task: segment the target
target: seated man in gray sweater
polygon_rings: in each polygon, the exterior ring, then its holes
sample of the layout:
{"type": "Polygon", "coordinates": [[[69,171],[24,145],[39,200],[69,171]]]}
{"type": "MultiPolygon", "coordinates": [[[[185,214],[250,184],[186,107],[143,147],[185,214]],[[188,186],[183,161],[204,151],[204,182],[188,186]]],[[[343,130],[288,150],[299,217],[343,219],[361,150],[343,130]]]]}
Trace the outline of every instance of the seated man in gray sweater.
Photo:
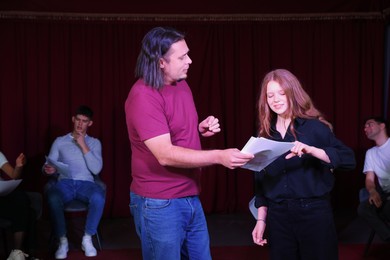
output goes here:
{"type": "Polygon", "coordinates": [[[84,106],[80,106],[76,111],[72,118],[73,126],[73,131],[63,136],[58,137],[53,143],[49,154],[43,168],[44,173],[48,175],[58,174],[58,181],[53,185],[47,189],[46,194],[52,222],[55,234],[59,241],[59,246],[55,253],[55,259],[66,259],[68,250],[68,243],[66,235],[66,228],[64,212],[64,205],[72,200],[77,199],[89,204],[87,217],[85,225],[85,231],[82,241],[82,248],[86,256],[96,256],[97,252],[93,245],[91,237],[97,232],[97,228],[103,213],[105,201],[105,192],[102,187],[94,182],[94,175],[98,175],[103,167],[101,142],[97,139],[87,135],[87,130],[93,123],[92,119],[93,113],[89,107],[84,106]]]}

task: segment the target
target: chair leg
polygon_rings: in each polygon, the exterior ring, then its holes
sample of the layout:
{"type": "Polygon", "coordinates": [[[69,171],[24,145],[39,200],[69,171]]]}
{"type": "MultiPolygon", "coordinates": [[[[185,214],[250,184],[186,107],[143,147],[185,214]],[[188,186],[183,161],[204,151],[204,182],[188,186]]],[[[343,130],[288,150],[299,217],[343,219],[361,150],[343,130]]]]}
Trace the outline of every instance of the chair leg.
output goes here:
{"type": "Polygon", "coordinates": [[[57,250],[56,238],[52,229],[49,234],[49,242],[48,240],[49,249],[54,251],[57,250]]]}
{"type": "Polygon", "coordinates": [[[98,248],[101,252],[102,250],[102,248],[100,236],[100,232],[98,231],[97,230],[96,237],[97,242],[98,246],[98,248]]]}
{"type": "Polygon", "coordinates": [[[365,247],[364,254],[364,256],[368,256],[368,252],[374,238],[375,234],[376,233],[374,229],[371,230],[371,231],[365,247]]]}
{"type": "Polygon", "coordinates": [[[95,234],[98,247],[98,248],[101,252],[102,248],[102,237],[101,233],[100,222],[99,225],[98,225],[96,234],[95,234]]]}

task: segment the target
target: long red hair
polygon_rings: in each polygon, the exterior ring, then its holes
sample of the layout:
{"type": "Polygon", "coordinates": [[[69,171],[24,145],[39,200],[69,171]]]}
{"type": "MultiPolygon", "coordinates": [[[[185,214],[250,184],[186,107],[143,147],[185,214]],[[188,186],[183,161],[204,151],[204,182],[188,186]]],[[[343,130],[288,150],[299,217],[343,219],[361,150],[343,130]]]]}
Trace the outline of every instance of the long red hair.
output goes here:
{"type": "Polygon", "coordinates": [[[332,125],[326,120],[324,116],[314,105],[311,99],[302,86],[297,77],[287,70],[283,69],[276,69],[266,74],[261,84],[261,89],[258,104],[259,128],[259,136],[268,138],[271,137],[271,122],[276,119],[277,115],[270,108],[267,101],[267,85],[270,81],[274,81],[280,84],[281,87],[284,91],[288,101],[288,115],[291,119],[290,128],[292,134],[296,137],[294,126],[294,122],[296,118],[317,119],[324,123],[332,129],[332,125]]]}

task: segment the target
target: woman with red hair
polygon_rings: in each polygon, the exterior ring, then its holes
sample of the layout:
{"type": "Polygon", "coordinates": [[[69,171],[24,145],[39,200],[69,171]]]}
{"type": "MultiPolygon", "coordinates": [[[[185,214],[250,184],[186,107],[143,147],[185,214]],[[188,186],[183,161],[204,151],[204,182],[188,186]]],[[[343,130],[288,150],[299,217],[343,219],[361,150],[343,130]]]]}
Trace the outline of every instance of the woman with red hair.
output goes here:
{"type": "Polygon", "coordinates": [[[268,73],[263,80],[258,104],[259,116],[259,136],[281,142],[294,142],[294,146],[291,150],[274,161],[261,171],[256,173],[256,198],[255,205],[258,209],[257,222],[252,234],[255,243],[261,245],[268,243],[270,248],[270,258],[284,260],[304,259],[311,260],[319,259],[328,260],[338,259],[337,236],[333,219],[330,195],[334,182],[334,169],[342,169],[349,170],[355,167],[355,160],[353,151],[336,138],[332,130],[332,126],[315,106],[297,78],[290,71],[283,69],[278,69],[268,73]],[[267,225],[268,239],[264,239],[264,232],[267,225]]]}

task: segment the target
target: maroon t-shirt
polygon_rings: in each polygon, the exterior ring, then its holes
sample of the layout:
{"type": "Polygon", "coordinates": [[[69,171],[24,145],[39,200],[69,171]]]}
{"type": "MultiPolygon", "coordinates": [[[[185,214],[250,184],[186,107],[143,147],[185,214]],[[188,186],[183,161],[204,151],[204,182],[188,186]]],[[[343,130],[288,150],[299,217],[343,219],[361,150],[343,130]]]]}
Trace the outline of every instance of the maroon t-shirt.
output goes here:
{"type": "Polygon", "coordinates": [[[141,196],[164,199],[177,198],[194,195],[198,195],[200,191],[199,169],[192,169],[169,167],[162,167],[157,160],[144,143],[144,141],[157,136],[169,133],[173,145],[197,150],[201,150],[198,128],[198,118],[191,91],[188,85],[184,80],[177,83],[177,85],[166,85],[162,89],[158,90],[144,84],[143,80],[138,80],[131,89],[125,103],[125,112],[129,138],[131,143],[132,157],[132,161],[131,174],[133,179],[129,189],[141,196]]]}

